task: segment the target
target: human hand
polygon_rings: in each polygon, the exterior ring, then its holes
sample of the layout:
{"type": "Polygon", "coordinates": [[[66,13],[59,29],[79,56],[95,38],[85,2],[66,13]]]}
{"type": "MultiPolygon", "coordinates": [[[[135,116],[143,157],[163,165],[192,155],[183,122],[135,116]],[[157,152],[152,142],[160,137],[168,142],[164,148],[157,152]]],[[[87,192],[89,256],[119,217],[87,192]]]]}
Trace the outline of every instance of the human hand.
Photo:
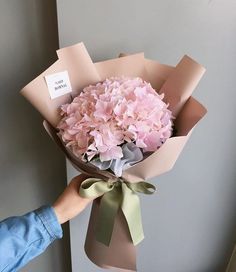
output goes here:
{"type": "Polygon", "coordinates": [[[83,174],[73,178],[69,185],[68,185],[64,191],[55,202],[53,205],[54,210],[58,219],[59,223],[62,224],[73,218],[86,208],[86,207],[92,200],[93,199],[82,198],[79,194],[80,185],[87,177],[87,176],[83,174]]]}

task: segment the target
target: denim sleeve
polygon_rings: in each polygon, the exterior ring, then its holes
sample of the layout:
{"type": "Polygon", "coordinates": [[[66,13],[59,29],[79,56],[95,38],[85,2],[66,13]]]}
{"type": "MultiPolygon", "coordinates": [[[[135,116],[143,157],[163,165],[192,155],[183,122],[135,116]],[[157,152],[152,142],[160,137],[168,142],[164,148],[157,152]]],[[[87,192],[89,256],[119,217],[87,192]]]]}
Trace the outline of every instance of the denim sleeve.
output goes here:
{"type": "Polygon", "coordinates": [[[53,208],[49,206],[44,206],[34,211],[18,217],[11,217],[4,220],[0,223],[0,272],[12,272],[17,271],[31,260],[43,252],[54,240],[62,237],[62,230],[60,225],[58,221],[53,208]]]}

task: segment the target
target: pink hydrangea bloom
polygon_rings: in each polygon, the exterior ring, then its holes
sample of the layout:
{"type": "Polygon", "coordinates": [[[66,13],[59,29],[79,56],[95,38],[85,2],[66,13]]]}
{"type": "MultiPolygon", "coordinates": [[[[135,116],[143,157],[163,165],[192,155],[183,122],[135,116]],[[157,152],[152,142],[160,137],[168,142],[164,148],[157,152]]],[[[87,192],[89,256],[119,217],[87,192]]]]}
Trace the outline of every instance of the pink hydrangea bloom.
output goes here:
{"type": "Polygon", "coordinates": [[[130,141],[134,143],[145,152],[151,152],[155,151],[171,136],[172,130],[172,115],[167,105],[163,100],[164,94],[160,95],[153,89],[151,85],[140,78],[112,77],[100,83],[86,87],[70,104],[63,105],[61,108],[62,119],[58,126],[63,141],[71,148],[75,155],[90,160],[97,154],[102,162],[120,158],[123,156],[121,145],[130,141]]]}

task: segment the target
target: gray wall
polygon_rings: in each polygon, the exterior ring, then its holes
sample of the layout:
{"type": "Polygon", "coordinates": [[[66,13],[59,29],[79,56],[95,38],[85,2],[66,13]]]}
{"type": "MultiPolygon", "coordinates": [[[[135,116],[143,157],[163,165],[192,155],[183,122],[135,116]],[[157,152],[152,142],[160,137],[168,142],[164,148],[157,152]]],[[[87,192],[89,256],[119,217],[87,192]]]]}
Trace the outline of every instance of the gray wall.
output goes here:
{"type": "MultiPolygon", "coordinates": [[[[236,170],[235,166],[236,158],[235,124],[236,84],[236,0],[224,0],[149,0],[145,1],[129,0],[112,1],[108,0],[95,1],[91,0],[84,1],[80,0],[57,0],[59,27],[59,40],[61,48],[83,40],[94,60],[99,60],[116,57],[120,52],[134,52],[145,51],[145,56],[175,65],[185,52],[196,59],[207,68],[207,73],[194,94],[208,108],[209,112],[207,116],[196,129],[184,151],[172,171],[153,180],[159,188],[159,192],[153,197],[146,197],[142,199],[143,220],[146,235],[146,239],[139,247],[139,256],[138,263],[140,272],[223,272],[234,244],[236,224],[236,170]]],[[[83,253],[83,237],[87,223],[88,212],[71,223],[73,271],[94,272],[100,271],[87,260],[83,253]]],[[[71,169],[69,175],[75,174],[71,169]]]]}
{"type": "MultiPolygon", "coordinates": [[[[56,57],[55,51],[58,47],[56,12],[56,6],[55,1],[21,0],[0,0],[0,132],[0,220],[9,216],[22,214],[47,203],[51,203],[62,191],[66,183],[65,172],[65,164],[63,156],[45,133],[42,127],[42,119],[28,102],[19,95],[19,90],[54,61],[56,57]]],[[[65,239],[54,243],[44,254],[31,263],[21,271],[46,272],[60,272],[71,271],[70,264],[69,240],[66,234],[65,239]]]]}

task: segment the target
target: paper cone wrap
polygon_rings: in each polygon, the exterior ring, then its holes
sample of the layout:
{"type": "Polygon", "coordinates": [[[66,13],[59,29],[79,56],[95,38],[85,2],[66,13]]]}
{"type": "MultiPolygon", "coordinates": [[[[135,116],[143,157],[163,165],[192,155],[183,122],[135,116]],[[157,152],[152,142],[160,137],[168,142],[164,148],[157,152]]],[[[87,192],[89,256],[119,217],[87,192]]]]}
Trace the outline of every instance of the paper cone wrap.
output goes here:
{"type": "MultiPolygon", "coordinates": [[[[158,150],[142,161],[129,168],[123,172],[122,178],[132,183],[148,180],[170,170],[174,165],[182,150],[196,125],[206,113],[206,109],[196,100],[192,97],[192,93],[198,84],[205,71],[203,67],[188,56],[184,56],[175,67],[162,64],[156,61],[145,59],[144,54],[142,53],[131,55],[95,63],[93,63],[83,43],[80,43],[57,51],[58,60],[51,66],[21,90],[21,94],[40,112],[45,119],[44,124],[46,130],[71,162],[75,168],[91,176],[109,179],[115,177],[110,171],[101,171],[89,163],[85,163],[74,155],[65,145],[58,136],[56,127],[60,119],[59,109],[62,104],[70,103],[74,97],[78,95],[86,86],[102,81],[109,77],[116,76],[121,76],[140,77],[146,81],[151,83],[152,87],[159,93],[164,93],[164,99],[168,104],[173,113],[176,118],[174,122],[175,128],[177,132],[175,136],[168,139],[158,150]],[[64,71],[68,71],[72,87],[73,92],[51,100],[45,80],[45,76],[64,71]]],[[[123,213],[120,210],[116,218],[109,248],[97,241],[94,232],[99,206],[99,200],[95,200],[93,204],[85,246],[85,250],[89,258],[97,265],[104,268],[115,267],[132,271],[136,271],[136,250],[132,242],[123,213]]]]}

